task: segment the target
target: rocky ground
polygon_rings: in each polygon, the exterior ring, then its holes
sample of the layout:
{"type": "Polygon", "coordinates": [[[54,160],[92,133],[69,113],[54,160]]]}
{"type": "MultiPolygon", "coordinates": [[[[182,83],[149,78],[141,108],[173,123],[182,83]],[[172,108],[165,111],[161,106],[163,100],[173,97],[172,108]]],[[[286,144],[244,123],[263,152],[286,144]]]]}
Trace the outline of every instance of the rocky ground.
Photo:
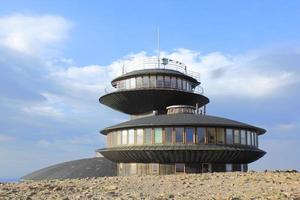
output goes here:
{"type": "Polygon", "coordinates": [[[234,172],[232,173],[215,173],[183,175],[149,176],[115,177],[92,178],[84,179],[58,180],[29,182],[15,183],[0,183],[0,199],[65,199],[137,199],[236,199],[268,199],[272,200],[279,199],[294,199],[300,200],[300,173],[290,172],[265,172],[259,173],[255,172],[241,173],[234,172]]]}

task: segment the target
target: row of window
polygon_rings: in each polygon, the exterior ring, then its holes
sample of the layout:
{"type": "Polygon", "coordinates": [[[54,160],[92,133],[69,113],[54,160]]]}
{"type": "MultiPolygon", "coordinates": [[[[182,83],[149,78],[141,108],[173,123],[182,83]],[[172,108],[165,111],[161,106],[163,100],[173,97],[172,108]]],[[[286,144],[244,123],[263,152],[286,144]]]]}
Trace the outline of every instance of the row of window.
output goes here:
{"type": "Polygon", "coordinates": [[[248,168],[247,164],[221,164],[199,163],[183,163],[169,164],[147,163],[119,163],[118,166],[118,175],[120,176],[135,175],[151,175],[149,174],[156,175],[174,174],[189,173],[197,173],[218,172],[230,172],[241,171],[245,172],[249,169],[248,168]]]}
{"type": "Polygon", "coordinates": [[[108,147],[112,147],[122,145],[140,145],[163,144],[240,144],[245,145],[254,146],[258,147],[258,136],[256,132],[251,131],[247,130],[223,128],[215,128],[193,127],[168,127],[164,128],[152,128],[128,129],[116,131],[108,133],[107,138],[108,147]]]}
{"type": "Polygon", "coordinates": [[[146,88],[169,88],[183,90],[192,92],[196,85],[191,82],[181,78],[172,76],[152,75],[148,75],[146,76],[140,76],[127,79],[119,81],[116,82],[116,88],[120,90],[125,89],[146,88]]]}

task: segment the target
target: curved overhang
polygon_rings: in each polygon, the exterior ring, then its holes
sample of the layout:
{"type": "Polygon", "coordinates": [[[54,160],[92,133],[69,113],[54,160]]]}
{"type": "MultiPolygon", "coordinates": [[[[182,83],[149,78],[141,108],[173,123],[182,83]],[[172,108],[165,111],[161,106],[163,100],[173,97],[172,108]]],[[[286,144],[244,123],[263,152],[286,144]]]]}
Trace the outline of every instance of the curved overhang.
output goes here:
{"type": "Polygon", "coordinates": [[[267,131],[261,128],[244,123],[224,118],[214,116],[195,114],[172,114],[168,115],[155,115],[131,120],[111,126],[102,130],[101,133],[105,135],[109,132],[121,129],[135,128],[156,127],[170,127],[185,126],[206,127],[212,127],[233,128],[237,128],[256,131],[259,135],[263,134],[267,131]]]}
{"type": "Polygon", "coordinates": [[[151,112],[154,110],[166,110],[166,107],[173,105],[181,105],[179,104],[194,106],[198,103],[199,107],[200,107],[209,103],[209,99],[203,95],[191,92],[184,91],[172,89],[166,89],[150,88],[148,89],[140,89],[122,90],[109,93],[99,98],[99,102],[114,109],[127,114],[136,115],[151,112]]]}
{"type": "Polygon", "coordinates": [[[155,146],[141,146],[119,147],[109,148],[96,150],[99,152],[105,157],[110,160],[116,162],[128,163],[132,162],[143,163],[250,163],[264,156],[266,152],[256,148],[247,147],[243,147],[223,145],[159,145],[155,146]]]}
{"type": "Polygon", "coordinates": [[[175,70],[159,68],[156,68],[152,69],[147,69],[131,71],[131,72],[124,74],[116,78],[111,81],[112,85],[113,85],[114,82],[127,79],[134,77],[140,76],[151,75],[166,75],[178,77],[185,79],[190,81],[196,85],[199,85],[200,83],[199,81],[194,78],[183,73],[175,70]]]}

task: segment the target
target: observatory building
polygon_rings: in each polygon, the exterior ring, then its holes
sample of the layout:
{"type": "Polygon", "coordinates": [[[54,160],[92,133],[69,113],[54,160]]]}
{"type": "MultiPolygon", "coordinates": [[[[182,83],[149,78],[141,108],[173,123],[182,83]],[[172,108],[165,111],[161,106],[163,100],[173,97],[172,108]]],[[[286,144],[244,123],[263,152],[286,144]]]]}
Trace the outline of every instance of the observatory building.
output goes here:
{"type": "Polygon", "coordinates": [[[103,104],[123,113],[130,115],[131,120],[102,129],[101,133],[107,137],[107,148],[95,150],[109,160],[117,163],[117,175],[121,176],[130,175],[163,174],[192,173],[215,172],[248,171],[248,164],[262,157],[266,153],[258,148],[258,136],[264,134],[267,130],[244,123],[206,114],[206,106],[209,102],[208,98],[204,96],[199,73],[188,71],[186,66],[182,63],[171,59],[152,57],[136,62],[130,62],[123,66],[122,75],[111,81],[111,86],[105,89],[105,94],[98,100],[103,104]]]}

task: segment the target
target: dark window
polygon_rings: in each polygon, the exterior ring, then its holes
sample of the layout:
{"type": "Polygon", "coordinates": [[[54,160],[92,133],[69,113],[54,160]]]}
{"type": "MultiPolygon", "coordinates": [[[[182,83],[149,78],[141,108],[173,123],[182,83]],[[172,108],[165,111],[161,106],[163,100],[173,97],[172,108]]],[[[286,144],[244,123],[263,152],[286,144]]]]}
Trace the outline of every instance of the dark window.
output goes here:
{"type": "Polygon", "coordinates": [[[205,142],[205,128],[197,128],[197,143],[200,144],[204,144],[205,142]]]}
{"type": "Polygon", "coordinates": [[[171,77],[171,88],[177,88],[177,82],[176,77],[171,77]]]}
{"type": "Polygon", "coordinates": [[[175,128],[176,138],[176,143],[181,143],[182,145],[183,141],[183,130],[185,129],[181,128],[175,128]]]}
{"type": "Polygon", "coordinates": [[[194,143],[194,128],[185,128],[186,133],[186,137],[185,142],[186,140],[186,144],[193,143],[194,143]]]}
{"type": "Polygon", "coordinates": [[[202,165],[201,163],[197,164],[199,163],[192,164],[188,163],[190,164],[185,164],[185,172],[188,173],[201,173],[202,171],[202,165]]]}
{"type": "Polygon", "coordinates": [[[215,128],[207,128],[207,143],[210,144],[214,144],[216,139],[216,132],[215,128]]]}
{"type": "Polygon", "coordinates": [[[185,165],[182,163],[176,163],[175,166],[175,172],[178,173],[184,173],[184,169],[185,165]]]}

